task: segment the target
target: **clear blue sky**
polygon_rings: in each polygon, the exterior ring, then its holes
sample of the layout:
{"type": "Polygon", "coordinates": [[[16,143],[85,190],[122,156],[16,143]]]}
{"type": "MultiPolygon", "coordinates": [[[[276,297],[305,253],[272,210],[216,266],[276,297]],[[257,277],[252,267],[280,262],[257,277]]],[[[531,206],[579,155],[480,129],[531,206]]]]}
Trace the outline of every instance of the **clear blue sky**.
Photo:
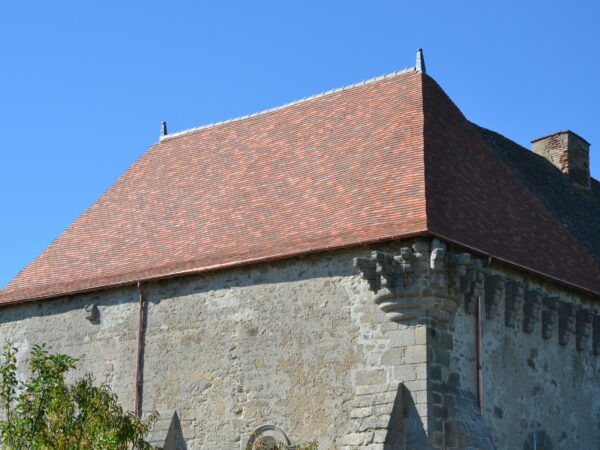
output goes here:
{"type": "Polygon", "coordinates": [[[470,120],[499,132],[528,147],[531,138],[569,127],[591,142],[592,175],[600,177],[600,8],[595,1],[422,1],[304,1],[173,2],[109,1],[4,2],[0,14],[0,128],[2,135],[0,143],[0,287],[6,283],[65,229],[76,217],[99,197],[158,137],[161,120],[167,120],[171,132],[261,110],[322,91],[413,65],[416,48],[424,47],[428,73],[436,79],[470,120]]]}

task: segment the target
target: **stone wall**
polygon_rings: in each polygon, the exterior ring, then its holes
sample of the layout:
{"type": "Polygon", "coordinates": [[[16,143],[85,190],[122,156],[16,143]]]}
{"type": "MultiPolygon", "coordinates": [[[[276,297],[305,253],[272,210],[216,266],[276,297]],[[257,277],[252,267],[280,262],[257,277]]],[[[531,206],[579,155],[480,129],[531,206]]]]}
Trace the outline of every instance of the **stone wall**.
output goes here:
{"type": "MultiPolygon", "coordinates": [[[[370,254],[365,250],[340,252],[144,284],[143,289],[147,304],[144,336],[142,405],[144,411],[159,410],[163,419],[153,437],[167,435],[175,411],[186,447],[192,449],[241,449],[252,431],[265,423],[280,426],[295,443],[318,439],[322,449],[338,448],[352,431],[349,427],[350,415],[371,386],[391,385],[394,364],[406,354],[417,361],[417,352],[412,347],[417,335],[397,333],[398,325],[387,321],[385,315],[370,299],[367,287],[351,264],[354,256],[370,254]],[[389,362],[389,368],[382,370],[381,358],[389,362]]],[[[80,368],[73,376],[90,371],[98,382],[108,382],[127,409],[133,409],[134,402],[138,308],[138,292],[135,285],[88,294],[2,308],[0,315],[0,341],[13,340],[20,349],[19,368],[24,372],[28,350],[35,344],[46,343],[51,351],[63,352],[80,358],[80,368]],[[85,305],[95,304],[99,312],[98,320],[89,322],[85,305]]],[[[374,416],[385,425],[368,428],[379,432],[366,441],[383,442],[391,411],[374,416]]],[[[415,363],[406,379],[409,386],[420,376],[415,363]]],[[[391,395],[393,407],[398,391],[397,385],[391,395]]]]}
{"type": "MultiPolygon", "coordinates": [[[[597,306],[584,297],[487,261],[436,240],[418,240],[396,245],[342,251],[143,284],[143,292],[147,302],[144,333],[142,410],[158,410],[163,417],[151,437],[156,444],[168,440],[179,448],[242,450],[251,432],[265,424],[280,426],[294,443],[318,439],[321,449],[368,450],[399,449],[532,448],[533,437],[548,448],[593,448],[600,439],[600,402],[599,372],[600,334],[597,306]],[[481,303],[482,409],[477,400],[476,335],[475,310],[481,303]]],[[[138,290],[133,286],[0,309],[0,341],[12,340],[20,347],[19,366],[24,371],[28,349],[38,343],[47,343],[50,349],[81,358],[79,373],[92,372],[97,381],[109,383],[126,408],[133,409],[138,317],[138,290]],[[98,306],[99,318],[88,321],[90,303],[98,306]]]]}
{"type": "Polygon", "coordinates": [[[137,334],[138,311],[137,294],[135,288],[124,288],[103,291],[99,293],[0,308],[0,345],[12,340],[18,348],[18,370],[25,374],[30,350],[37,344],[46,344],[49,351],[65,353],[80,358],[83,371],[93,373],[96,381],[108,383],[126,407],[133,409],[134,395],[135,357],[137,334]],[[85,305],[96,304],[100,312],[100,320],[95,323],[86,320],[85,305]]]}
{"type": "Polygon", "coordinates": [[[165,411],[178,410],[184,434],[189,448],[216,449],[240,449],[240,444],[253,430],[266,423],[280,426],[294,442],[320,439],[324,448],[332,448],[347,422],[352,391],[351,368],[364,359],[364,354],[353,347],[356,331],[350,317],[352,303],[359,299],[359,284],[352,274],[351,258],[324,257],[215,273],[192,278],[165,281],[145,289],[149,302],[144,371],[144,408],[165,411]]]}
{"type": "Polygon", "coordinates": [[[595,449],[600,441],[600,386],[597,381],[600,374],[600,309],[597,301],[574,291],[563,289],[525,273],[512,270],[489,258],[482,259],[459,248],[449,248],[440,240],[407,242],[402,248],[372,254],[370,258],[356,260],[356,264],[373,293],[373,301],[385,310],[390,320],[415,327],[419,324],[426,326],[427,405],[421,416],[427,436],[427,446],[414,448],[459,449],[523,449],[536,448],[595,449]],[[478,354],[480,352],[481,384],[479,389],[478,354]]]}
{"type": "MultiPolygon", "coordinates": [[[[497,269],[493,264],[490,271],[523,286],[523,306],[516,309],[517,317],[512,325],[506,321],[506,301],[514,301],[510,293],[502,292],[498,299],[497,313],[487,317],[482,313],[483,416],[498,449],[532,448],[535,434],[538,447],[557,449],[596,449],[600,440],[600,362],[597,337],[594,344],[593,333],[599,333],[598,322],[594,328],[591,322],[599,311],[598,305],[587,302],[581,297],[535,280],[526,280],[520,273],[497,269]],[[527,301],[539,303],[528,308],[527,301]],[[530,310],[531,317],[523,316],[530,310]]],[[[453,388],[473,392],[476,384],[475,341],[475,317],[462,309],[458,311],[453,324],[454,347],[448,373],[453,388]]],[[[486,292],[485,301],[490,301],[493,294],[486,292]]]]}

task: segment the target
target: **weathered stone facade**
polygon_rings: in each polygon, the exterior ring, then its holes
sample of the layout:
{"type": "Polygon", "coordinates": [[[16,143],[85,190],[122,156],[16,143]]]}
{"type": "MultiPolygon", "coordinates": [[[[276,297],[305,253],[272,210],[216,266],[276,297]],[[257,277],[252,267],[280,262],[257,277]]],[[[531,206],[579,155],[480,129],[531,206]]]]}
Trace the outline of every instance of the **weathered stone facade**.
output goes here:
{"type": "MultiPolygon", "coordinates": [[[[532,448],[533,437],[546,448],[593,449],[600,440],[600,320],[598,304],[582,295],[433,239],[419,239],[373,249],[357,248],[143,284],[146,303],[143,339],[142,410],[157,409],[164,418],[158,435],[179,447],[206,450],[243,448],[252,431],[266,423],[280,426],[294,443],[317,439],[321,449],[511,449],[532,448]],[[478,391],[477,348],[480,335],[481,387],[478,391]],[[479,334],[475,313],[481,318],[479,334]]],[[[19,364],[23,369],[27,352],[34,344],[46,342],[51,349],[81,358],[80,372],[92,372],[97,381],[108,381],[126,407],[134,408],[139,293],[134,285],[120,288],[35,303],[3,307],[0,316],[0,340],[12,340],[20,347],[19,364]]]]}
{"type": "Polygon", "coordinates": [[[534,443],[545,448],[596,448],[600,438],[600,387],[597,382],[600,366],[597,358],[600,332],[600,310],[593,300],[558,288],[526,273],[511,270],[489,259],[483,260],[463,251],[448,251],[444,243],[434,238],[430,247],[428,241],[417,241],[394,252],[376,252],[367,260],[357,259],[356,264],[375,293],[374,299],[391,319],[416,330],[421,323],[425,325],[426,362],[426,400],[417,404],[425,432],[411,436],[405,426],[404,438],[418,444],[399,448],[496,448],[500,449],[533,448],[534,443]]]}

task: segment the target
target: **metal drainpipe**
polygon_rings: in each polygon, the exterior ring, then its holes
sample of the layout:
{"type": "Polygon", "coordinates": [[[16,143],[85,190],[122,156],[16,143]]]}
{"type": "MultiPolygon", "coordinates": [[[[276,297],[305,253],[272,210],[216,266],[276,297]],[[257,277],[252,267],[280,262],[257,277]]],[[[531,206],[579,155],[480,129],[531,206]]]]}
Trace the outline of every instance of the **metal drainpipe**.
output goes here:
{"type": "Polygon", "coordinates": [[[483,404],[483,396],[482,357],[481,346],[482,348],[482,337],[481,314],[481,297],[477,295],[476,306],[476,312],[475,316],[476,328],[476,359],[477,381],[477,400],[480,411],[482,410],[483,404]]]}
{"type": "Polygon", "coordinates": [[[139,315],[138,320],[137,341],[136,362],[135,385],[134,413],[137,417],[141,417],[141,404],[140,406],[141,398],[141,372],[143,348],[143,330],[145,325],[144,321],[145,303],[141,281],[137,281],[137,286],[139,301],[139,315]]]}

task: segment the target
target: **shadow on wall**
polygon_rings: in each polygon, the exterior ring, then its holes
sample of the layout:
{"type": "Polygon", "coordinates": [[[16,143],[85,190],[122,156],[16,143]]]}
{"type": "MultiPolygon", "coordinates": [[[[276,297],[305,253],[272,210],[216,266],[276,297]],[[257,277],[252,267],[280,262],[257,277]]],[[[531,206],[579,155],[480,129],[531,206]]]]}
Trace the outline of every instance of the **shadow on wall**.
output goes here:
{"type": "Polygon", "coordinates": [[[388,431],[384,445],[384,450],[427,450],[429,447],[427,435],[422,421],[417,410],[412,394],[402,383],[400,383],[391,414],[388,426],[388,431]]]}
{"type": "Polygon", "coordinates": [[[181,425],[177,412],[174,412],[172,416],[166,416],[158,421],[148,437],[148,442],[160,449],[165,450],[187,450],[187,446],[182,432],[181,425]]]}
{"type": "MultiPolygon", "coordinates": [[[[378,246],[347,249],[327,254],[322,253],[295,257],[278,261],[267,262],[196,274],[142,282],[148,302],[157,304],[162,300],[177,296],[191,295],[220,289],[237,288],[260,284],[273,284],[322,278],[356,276],[357,272],[353,266],[353,257],[361,252],[368,253],[372,249],[383,247],[378,246]]],[[[85,306],[95,305],[98,315],[90,321],[96,325],[102,323],[102,309],[121,304],[138,304],[138,292],[134,282],[125,286],[101,288],[91,292],[61,296],[49,299],[12,305],[1,305],[0,325],[37,317],[54,316],[80,310],[82,319],[88,318],[89,313],[85,306]]]]}
{"type": "Polygon", "coordinates": [[[553,450],[552,442],[549,436],[542,430],[539,423],[534,423],[533,430],[527,439],[523,447],[523,450],[553,450]]]}
{"type": "MultiPolygon", "coordinates": [[[[455,386],[439,385],[439,391],[431,393],[438,395],[444,407],[429,405],[431,409],[427,425],[429,436],[425,429],[425,425],[417,409],[413,395],[404,385],[400,383],[390,416],[387,433],[384,445],[384,450],[429,450],[434,448],[473,449],[495,449],[488,429],[478,407],[474,394],[468,391],[459,389],[455,386]]],[[[538,431],[536,443],[537,447],[525,446],[524,450],[534,449],[539,450],[552,450],[549,439],[543,432],[538,431]]]]}

